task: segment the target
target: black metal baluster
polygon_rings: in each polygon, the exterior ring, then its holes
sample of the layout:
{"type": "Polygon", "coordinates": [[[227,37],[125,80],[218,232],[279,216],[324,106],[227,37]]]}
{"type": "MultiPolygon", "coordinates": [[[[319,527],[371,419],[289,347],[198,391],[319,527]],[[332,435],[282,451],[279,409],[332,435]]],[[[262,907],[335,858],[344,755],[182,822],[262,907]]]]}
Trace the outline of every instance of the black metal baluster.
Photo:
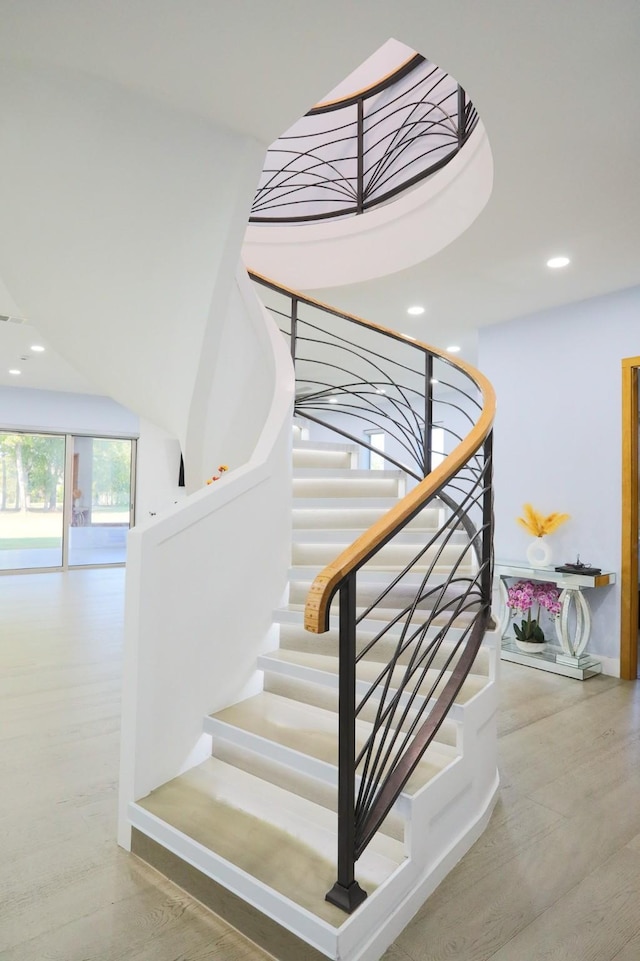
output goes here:
{"type": "Polygon", "coordinates": [[[294,296],[291,300],[291,324],[290,345],[292,361],[295,369],[296,359],[297,337],[298,309],[298,298],[294,296]]]}
{"type": "Polygon", "coordinates": [[[483,501],[483,512],[482,523],[483,527],[482,546],[482,557],[481,592],[488,611],[490,611],[492,592],[493,560],[492,556],[493,534],[493,499],[492,476],[492,463],[493,431],[490,431],[484,442],[483,501]]]}
{"type": "Polygon", "coordinates": [[[433,409],[433,355],[428,352],[425,356],[425,385],[424,398],[425,404],[424,427],[424,475],[425,477],[432,471],[432,431],[433,409]]]}
{"type": "Polygon", "coordinates": [[[357,182],[356,213],[361,214],[364,210],[364,99],[360,98],[357,103],[357,182]]]}
{"type": "Polygon", "coordinates": [[[458,149],[460,149],[466,140],[467,131],[466,95],[463,88],[458,84],[457,108],[458,114],[458,149]]]}
{"type": "Polygon", "coordinates": [[[355,642],[356,610],[356,573],[351,573],[340,587],[339,645],[339,749],[338,822],[338,854],[336,883],[326,895],[325,899],[351,914],[368,896],[355,879],[355,741],[356,647],[355,642]]]}

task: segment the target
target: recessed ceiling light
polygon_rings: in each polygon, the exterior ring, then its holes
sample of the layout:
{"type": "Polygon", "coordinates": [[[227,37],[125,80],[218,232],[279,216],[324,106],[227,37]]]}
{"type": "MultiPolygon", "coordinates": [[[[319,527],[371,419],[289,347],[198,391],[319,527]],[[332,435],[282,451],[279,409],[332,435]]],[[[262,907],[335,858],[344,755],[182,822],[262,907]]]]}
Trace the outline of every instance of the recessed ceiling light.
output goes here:
{"type": "Polygon", "coordinates": [[[376,393],[379,394],[383,395],[387,393],[386,392],[384,389],[378,388],[377,390],[376,388],[376,393]]]}
{"type": "Polygon", "coordinates": [[[446,348],[446,352],[455,353],[460,352],[461,348],[460,346],[456,345],[451,345],[446,348]]]}
{"type": "Polygon", "coordinates": [[[408,308],[407,311],[408,314],[414,316],[422,315],[425,311],[425,307],[418,305],[413,305],[408,308]]]}
{"type": "Polygon", "coordinates": [[[20,375],[21,373],[21,371],[17,369],[10,369],[9,372],[9,374],[16,376],[20,375]]]}
{"type": "Polygon", "coordinates": [[[549,268],[556,269],[561,268],[566,266],[570,263],[570,259],[565,256],[557,256],[547,260],[546,264],[549,268]]]}
{"type": "Polygon", "coordinates": [[[35,345],[31,345],[31,350],[35,352],[42,352],[46,349],[45,348],[44,346],[37,344],[33,344],[35,345]]]}
{"type": "Polygon", "coordinates": [[[438,384],[439,382],[439,380],[435,378],[431,378],[431,384],[438,384]]]}
{"type": "Polygon", "coordinates": [[[329,399],[329,403],[336,404],[338,403],[338,398],[336,397],[330,397],[329,399]]]}

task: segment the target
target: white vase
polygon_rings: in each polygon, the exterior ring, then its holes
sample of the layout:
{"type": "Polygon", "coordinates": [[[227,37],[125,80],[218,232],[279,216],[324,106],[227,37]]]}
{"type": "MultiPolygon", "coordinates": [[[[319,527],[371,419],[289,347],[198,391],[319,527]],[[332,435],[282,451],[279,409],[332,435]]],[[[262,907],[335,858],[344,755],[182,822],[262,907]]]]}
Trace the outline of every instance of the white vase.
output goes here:
{"type": "Polygon", "coordinates": [[[548,541],[543,537],[536,537],[527,548],[526,553],[527,560],[532,567],[538,568],[551,566],[553,554],[552,549],[548,541]]]}
{"type": "Polygon", "coordinates": [[[544,652],[546,648],[546,643],[523,641],[515,638],[515,645],[522,651],[528,653],[534,653],[538,654],[544,652]]]}

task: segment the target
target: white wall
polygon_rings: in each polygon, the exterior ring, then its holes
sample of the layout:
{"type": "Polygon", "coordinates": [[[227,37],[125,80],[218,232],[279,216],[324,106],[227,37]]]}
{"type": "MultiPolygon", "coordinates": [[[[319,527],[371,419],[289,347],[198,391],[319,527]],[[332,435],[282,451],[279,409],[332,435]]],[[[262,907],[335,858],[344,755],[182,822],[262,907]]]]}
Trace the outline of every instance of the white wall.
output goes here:
{"type": "Polygon", "coordinates": [[[0,386],[0,429],[92,434],[98,436],[137,437],[140,431],[140,422],[137,416],[110,398],[100,395],[6,387],[0,386]]]}
{"type": "MultiPolygon", "coordinates": [[[[557,563],[579,557],[605,570],[619,572],[621,544],[621,359],[640,354],[640,288],[634,288],[479,330],[480,369],[495,385],[498,408],[495,429],[495,477],[496,559],[523,560],[530,537],[515,523],[526,501],[545,514],[554,511],[568,512],[572,518],[550,537],[557,563]]],[[[619,657],[619,585],[589,592],[595,617],[589,650],[612,660],[608,667],[614,667],[619,657]]]]}
{"type": "MultiPolygon", "coordinates": [[[[207,330],[226,313],[245,223],[264,153],[261,144],[119,86],[65,69],[0,63],[0,222],[11,227],[0,232],[0,272],[22,315],[41,330],[57,350],[104,392],[179,439],[185,450],[189,422],[208,401],[204,392],[193,391],[209,358],[202,353],[207,330]]],[[[192,422],[189,448],[196,460],[192,474],[201,468],[192,422]]]]}

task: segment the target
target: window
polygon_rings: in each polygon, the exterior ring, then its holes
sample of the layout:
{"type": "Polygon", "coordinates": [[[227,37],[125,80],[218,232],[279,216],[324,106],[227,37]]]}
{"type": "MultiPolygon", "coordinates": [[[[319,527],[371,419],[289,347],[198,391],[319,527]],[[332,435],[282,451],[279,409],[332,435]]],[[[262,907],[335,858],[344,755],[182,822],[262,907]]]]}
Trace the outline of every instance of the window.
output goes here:
{"type": "Polygon", "coordinates": [[[381,431],[365,431],[365,436],[366,442],[376,449],[373,451],[367,450],[368,458],[368,468],[372,470],[382,470],[386,469],[386,463],[383,455],[385,448],[385,433],[381,431]]]}

